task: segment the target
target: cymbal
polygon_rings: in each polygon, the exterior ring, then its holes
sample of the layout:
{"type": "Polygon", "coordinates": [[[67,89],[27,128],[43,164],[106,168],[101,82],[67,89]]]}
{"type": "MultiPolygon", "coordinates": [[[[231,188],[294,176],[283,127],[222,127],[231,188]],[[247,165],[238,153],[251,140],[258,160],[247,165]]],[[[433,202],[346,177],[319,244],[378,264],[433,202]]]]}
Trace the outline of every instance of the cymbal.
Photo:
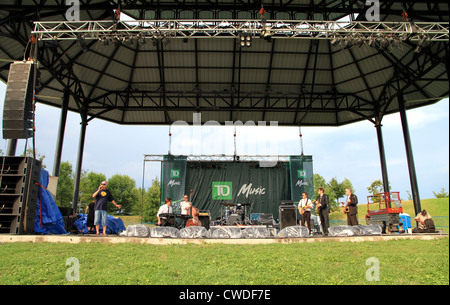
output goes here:
{"type": "Polygon", "coordinates": [[[252,204],[248,203],[244,204],[234,203],[230,203],[220,202],[219,204],[226,206],[235,206],[239,205],[244,206],[249,206],[252,204]]]}
{"type": "Polygon", "coordinates": [[[228,203],[220,202],[219,204],[226,206],[234,206],[236,205],[232,203],[228,203]]]}

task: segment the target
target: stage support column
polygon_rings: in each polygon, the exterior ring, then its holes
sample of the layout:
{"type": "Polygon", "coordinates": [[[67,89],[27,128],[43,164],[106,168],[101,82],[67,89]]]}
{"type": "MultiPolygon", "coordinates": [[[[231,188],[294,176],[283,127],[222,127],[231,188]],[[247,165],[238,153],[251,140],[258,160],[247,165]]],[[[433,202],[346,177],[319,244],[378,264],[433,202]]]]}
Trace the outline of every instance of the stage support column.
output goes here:
{"type": "Polygon", "coordinates": [[[67,89],[65,92],[64,90],[63,104],[62,102],[60,121],[56,148],[54,160],[53,172],[53,176],[58,177],[59,177],[61,159],[64,137],[65,129],[67,117],[69,97],[69,92],[67,89]]]}
{"type": "Polygon", "coordinates": [[[383,137],[382,132],[382,126],[380,122],[377,122],[375,126],[377,133],[378,145],[379,149],[380,161],[381,165],[382,179],[384,192],[390,192],[387,168],[385,153],[383,137]]]}
{"type": "Polygon", "coordinates": [[[6,155],[9,156],[15,156],[16,152],[17,144],[17,139],[9,139],[8,142],[7,150],[6,155]]]}
{"type": "Polygon", "coordinates": [[[416,216],[421,210],[421,205],[420,200],[417,180],[414,161],[409,130],[406,113],[406,109],[403,94],[401,91],[398,96],[399,111],[400,113],[402,128],[404,137],[405,147],[408,165],[409,174],[415,213],[416,216]]]}
{"type": "Polygon", "coordinates": [[[79,146],[77,158],[77,162],[75,176],[75,180],[73,196],[72,203],[73,213],[77,213],[76,209],[78,204],[80,183],[82,167],[82,163],[84,148],[85,141],[86,129],[88,123],[87,118],[87,110],[85,109],[84,108],[81,114],[81,126],[80,133],[79,146]]]}

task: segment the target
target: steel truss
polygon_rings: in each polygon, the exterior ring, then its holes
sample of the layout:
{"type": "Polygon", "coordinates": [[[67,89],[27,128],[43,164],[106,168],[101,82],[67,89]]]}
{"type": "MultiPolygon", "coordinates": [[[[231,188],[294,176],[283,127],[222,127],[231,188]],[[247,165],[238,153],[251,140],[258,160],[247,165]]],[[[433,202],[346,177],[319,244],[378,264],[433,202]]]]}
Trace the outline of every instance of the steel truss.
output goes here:
{"type": "Polygon", "coordinates": [[[374,22],[348,21],[310,21],[302,20],[298,21],[266,20],[201,20],[160,20],[110,21],[34,22],[35,28],[31,33],[41,40],[69,40],[84,39],[113,40],[124,41],[130,39],[142,40],[152,38],[156,39],[173,38],[238,38],[241,33],[250,34],[254,37],[271,38],[304,39],[336,39],[336,37],[350,37],[366,40],[383,37],[414,41],[421,41],[425,38],[429,41],[449,41],[449,30],[448,23],[430,22],[374,22]]]}
{"type": "MultiPolygon", "coordinates": [[[[289,162],[291,156],[285,155],[238,155],[241,162],[289,162]]],[[[227,155],[224,154],[220,155],[187,155],[187,162],[230,162],[237,161],[235,155],[227,155]]],[[[145,154],[144,157],[144,162],[162,162],[165,155],[159,155],[145,154]]]]}

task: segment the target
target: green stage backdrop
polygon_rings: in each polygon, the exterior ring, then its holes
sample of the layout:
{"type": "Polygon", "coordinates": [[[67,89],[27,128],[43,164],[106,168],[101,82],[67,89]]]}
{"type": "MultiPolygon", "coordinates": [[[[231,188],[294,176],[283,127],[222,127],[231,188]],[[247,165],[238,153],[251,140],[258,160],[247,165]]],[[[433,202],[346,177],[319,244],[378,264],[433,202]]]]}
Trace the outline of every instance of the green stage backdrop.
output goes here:
{"type": "Polygon", "coordinates": [[[164,204],[164,199],[168,197],[172,199],[174,204],[182,200],[185,192],[186,172],[187,156],[180,156],[166,155],[163,159],[161,171],[162,171],[161,196],[161,204],[164,204]]]}
{"type": "Polygon", "coordinates": [[[302,155],[300,156],[291,156],[289,164],[290,168],[291,197],[295,204],[298,204],[302,197],[302,193],[305,192],[308,194],[308,198],[312,200],[317,196],[314,194],[313,171],[313,163],[312,156],[308,155],[302,155]]]}
{"type": "Polygon", "coordinates": [[[297,204],[304,190],[310,194],[309,198],[313,198],[312,194],[314,189],[313,182],[312,156],[290,156],[290,162],[279,162],[275,167],[260,167],[259,162],[208,162],[186,161],[186,156],[165,156],[162,168],[162,200],[166,197],[171,197],[174,202],[175,213],[184,193],[189,195],[192,189],[192,202],[199,210],[209,210],[213,220],[220,216],[221,208],[225,206],[219,203],[251,204],[251,213],[272,213],[275,219],[279,217],[279,205],[282,200],[292,200],[297,204]]]}
{"type": "Polygon", "coordinates": [[[278,208],[281,200],[290,200],[289,169],[287,163],[279,163],[276,167],[265,168],[259,167],[259,162],[229,162],[227,163],[188,163],[186,182],[186,189],[194,191],[192,200],[195,206],[202,210],[210,210],[214,220],[219,216],[222,205],[220,203],[229,203],[252,204],[252,212],[261,213],[272,213],[276,217],[278,214],[278,208]]]}

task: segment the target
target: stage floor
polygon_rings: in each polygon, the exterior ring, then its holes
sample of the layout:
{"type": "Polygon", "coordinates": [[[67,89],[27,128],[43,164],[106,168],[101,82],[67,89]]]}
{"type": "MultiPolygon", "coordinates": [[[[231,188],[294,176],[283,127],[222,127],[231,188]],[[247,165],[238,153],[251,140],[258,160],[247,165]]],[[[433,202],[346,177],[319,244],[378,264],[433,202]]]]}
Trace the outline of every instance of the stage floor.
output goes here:
{"type": "Polygon", "coordinates": [[[444,233],[436,233],[434,234],[401,234],[383,235],[361,236],[337,237],[327,237],[319,235],[311,237],[301,238],[275,238],[253,239],[192,239],[170,238],[153,238],[131,237],[125,237],[114,235],[103,236],[89,235],[24,235],[0,234],[0,243],[21,242],[27,242],[36,243],[40,242],[57,243],[72,243],[76,244],[83,243],[112,243],[110,244],[127,243],[147,244],[156,245],[183,244],[233,244],[237,245],[242,244],[252,244],[256,245],[261,244],[296,243],[331,242],[356,242],[379,241],[411,239],[420,240],[430,240],[442,238],[448,238],[450,234],[444,233]]]}

